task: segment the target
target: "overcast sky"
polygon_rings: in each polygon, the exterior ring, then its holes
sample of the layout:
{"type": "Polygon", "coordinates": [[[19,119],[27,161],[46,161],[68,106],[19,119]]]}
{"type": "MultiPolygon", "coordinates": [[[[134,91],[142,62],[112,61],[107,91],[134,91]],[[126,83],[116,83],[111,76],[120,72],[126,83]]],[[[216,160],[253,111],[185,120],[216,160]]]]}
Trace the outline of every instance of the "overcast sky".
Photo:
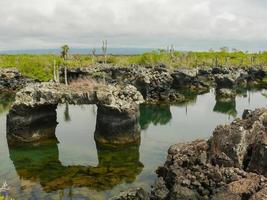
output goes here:
{"type": "Polygon", "coordinates": [[[107,39],[110,47],[139,47],[156,48],[165,47],[173,43],[177,49],[184,50],[206,50],[211,48],[215,49],[224,46],[239,48],[245,50],[267,50],[267,0],[11,0],[0,0],[0,50],[15,49],[27,49],[56,48],[65,43],[74,48],[88,48],[101,46],[101,39],[107,39]]]}

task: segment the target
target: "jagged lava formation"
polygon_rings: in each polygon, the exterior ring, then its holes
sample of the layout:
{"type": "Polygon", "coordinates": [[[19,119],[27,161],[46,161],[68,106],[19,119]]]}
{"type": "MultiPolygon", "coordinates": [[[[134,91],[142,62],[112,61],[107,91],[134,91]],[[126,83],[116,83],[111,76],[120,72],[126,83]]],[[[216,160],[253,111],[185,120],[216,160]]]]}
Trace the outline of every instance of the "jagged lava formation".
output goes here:
{"type": "Polygon", "coordinates": [[[205,199],[220,200],[224,199],[231,200],[266,200],[267,198],[267,139],[267,108],[262,108],[251,111],[246,109],[241,119],[237,119],[228,125],[220,125],[214,130],[213,135],[208,141],[202,140],[197,140],[190,143],[172,145],[168,151],[168,155],[165,164],[157,169],[158,178],[152,188],[151,193],[147,193],[141,188],[128,190],[111,199],[114,200],[129,200],[133,199],[140,200],[192,200],[205,199]]]}
{"type": "MultiPolygon", "coordinates": [[[[143,97],[134,86],[128,85],[123,87],[102,85],[95,88],[79,87],[66,86],[61,84],[49,83],[33,83],[35,84],[30,84],[16,94],[16,100],[9,113],[7,119],[7,135],[17,139],[19,141],[26,141],[23,137],[29,128],[56,122],[56,108],[58,104],[65,103],[80,105],[78,104],[96,104],[98,107],[96,131],[97,133],[101,133],[101,137],[98,137],[100,142],[110,142],[103,135],[108,129],[109,135],[127,134],[129,131],[135,134],[139,131],[139,125],[138,121],[139,113],[139,104],[143,102],[143,97]]],[[[27,141],[40,140],[43,138],[35,134],[27,141]]],[[[132,140],[128,138],[129,142],[136,140],[141,136],[133,136],[132,140]]],[[[115,139],[111,141],[116,141],[115,139]]]]}

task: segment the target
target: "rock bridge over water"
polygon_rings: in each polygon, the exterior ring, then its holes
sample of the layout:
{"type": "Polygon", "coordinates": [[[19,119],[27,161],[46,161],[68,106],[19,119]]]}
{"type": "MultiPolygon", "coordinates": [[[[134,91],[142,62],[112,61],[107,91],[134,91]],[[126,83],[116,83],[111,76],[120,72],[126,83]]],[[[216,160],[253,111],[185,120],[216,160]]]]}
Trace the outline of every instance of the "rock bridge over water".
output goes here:
{"type": "Polygon", "coordinates": [[[58,123],[56,121],[56,109],[58,104],[66,103],[71,104],[96,104],[98,108],[97,113],[97,119],[95,133],[96,141],[100,143],[125,144],[134,143],[140,140],[140,129],[138,120],[139,116],[139,104],[143,102],[143,97],[134,86],[129,85],[125,86],[98,85],[94,87],[84,86],[66,86],[61,84],[49,83],[37,83],[29,85],[17,93],[16,100],[11,109],[7,117],[7,136],[10,142],[11,143],[40,141],[51,136],[35,131],[35,127],[45,126],[58,123]]]}

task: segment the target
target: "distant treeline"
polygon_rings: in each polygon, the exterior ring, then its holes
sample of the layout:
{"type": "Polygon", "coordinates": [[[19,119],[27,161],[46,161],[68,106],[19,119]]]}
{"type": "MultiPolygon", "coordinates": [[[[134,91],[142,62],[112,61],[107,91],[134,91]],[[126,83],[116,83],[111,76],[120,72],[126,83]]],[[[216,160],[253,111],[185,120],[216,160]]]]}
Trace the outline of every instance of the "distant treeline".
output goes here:
{"type": "Polygon", "coordinates": [[[267,68],[267,52],[250,53],[239,51],[234,51],[230,52],[226,49],[221,49],[220,51],[198,52],[183,52],[171,50],[161,50],[149,52],[139,55],[126,56],[112,55],[108,55],[104,56],[100,55],[82,55],[74,54],[68,55],[68,59],[63,59],[62,56],[56,55],[30,55],[26,54],[10,55],[0,55],[0,67],[4,67],[8,68],[13,67],[18,69],[25,75],[35,79],[46,81],[53,79],[53,71],[54,65],[61,67],[65,66],[73,68],[78,67],[89,67],[94,65],[97,63],[104,63],[123,66],[132,66],[133,64],[140,65],[149,65],[164,64],[170,68],[193,68],[197,67],[202,68],[207,68],[216,66],[219,67],[249,67],[253,66],[267,68]]]}

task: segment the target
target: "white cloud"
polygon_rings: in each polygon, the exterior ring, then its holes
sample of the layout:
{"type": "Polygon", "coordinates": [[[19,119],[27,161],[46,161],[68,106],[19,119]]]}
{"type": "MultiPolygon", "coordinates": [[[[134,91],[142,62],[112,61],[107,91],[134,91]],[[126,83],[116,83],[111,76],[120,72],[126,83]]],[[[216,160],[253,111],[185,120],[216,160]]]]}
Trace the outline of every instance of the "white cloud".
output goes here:
{"type": "Polygon", "coordinates": [[[266,0],[169,0],[53,0],[11,0],[13,1],[0,0],[0,11],[1,15],[0,26],[0,49],[50,48],[54,48],[66,43],[74,47],[89,47],[99,45],[102,39],[108,39],[110,44],[115,47],[125,46],[154,47],[161,47],[173,44],[179,49],[203,49],[216,48],[227,45],[227,46],[248,49],[266,49],[267,45],[267,13],[265,9],[267,5],[266,0]]]}

